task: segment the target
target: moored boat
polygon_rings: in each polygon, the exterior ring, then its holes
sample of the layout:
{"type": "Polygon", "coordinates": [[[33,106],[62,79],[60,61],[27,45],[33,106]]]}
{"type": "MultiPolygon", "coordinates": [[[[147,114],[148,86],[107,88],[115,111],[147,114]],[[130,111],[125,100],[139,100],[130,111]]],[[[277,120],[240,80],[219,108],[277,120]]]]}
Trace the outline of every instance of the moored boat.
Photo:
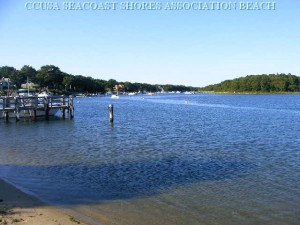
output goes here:
{"type": "Polygon", "coordinates": [[[111,98],[114,99],[119,99],[119,95],[115,94],[117,95],[111,95],[111,98]]]}

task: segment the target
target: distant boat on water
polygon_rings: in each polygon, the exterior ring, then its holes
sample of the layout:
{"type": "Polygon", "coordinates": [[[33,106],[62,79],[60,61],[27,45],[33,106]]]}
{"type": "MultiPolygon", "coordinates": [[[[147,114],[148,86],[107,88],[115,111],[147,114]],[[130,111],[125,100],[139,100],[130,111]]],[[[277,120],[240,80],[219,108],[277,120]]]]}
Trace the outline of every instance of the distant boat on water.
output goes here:
{"type": "Polygon", "coordinates": [[[119,95],[118,94],[114,95],[114,94],[110,97],[113,99],[119,99],[119,95]]]}
{"type": "Polygon", "coordinates": [[[191,91],[187,91],[183,93],[187,95],[195,94],[195,92],[191,91]]]}
{"type": "Polygon", "coordinates": [[[119,98],[118,89],[116,94],[112,94],[111,97],[113,99],[119,99],[119,98]]]}
{"type": "Polygon", "coordinates": [[[133,96],[138,94],[135,92],[131,92],[127,94],[130,96],[133,96]]]}
{"type": "Polygon", "coordinates": [[[78,98],[83,98],[87,96],[84,94],[79,94],[75,96],[78,98]]]}

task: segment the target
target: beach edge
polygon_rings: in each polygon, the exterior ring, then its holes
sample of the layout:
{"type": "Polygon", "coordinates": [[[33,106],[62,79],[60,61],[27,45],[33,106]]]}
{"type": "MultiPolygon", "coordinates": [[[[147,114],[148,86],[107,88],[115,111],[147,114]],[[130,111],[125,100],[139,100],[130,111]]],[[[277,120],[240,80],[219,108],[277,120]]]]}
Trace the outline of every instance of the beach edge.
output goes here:
{"type": "Polygon", "coordinates": [[[89,224],[77,218],[73,215],[66,213],[67,209],[55,206],[50,205],[33,196],[22,191],[13,185],[4,180],[5,179],[0,178],[0,224],[11,224],[15,223],[19,225],[27,224],[34,225],[41,225],[39,224],[48,225],[58,224],[71,225],[78,224],[85,225],[89,225],[89,224]]]}

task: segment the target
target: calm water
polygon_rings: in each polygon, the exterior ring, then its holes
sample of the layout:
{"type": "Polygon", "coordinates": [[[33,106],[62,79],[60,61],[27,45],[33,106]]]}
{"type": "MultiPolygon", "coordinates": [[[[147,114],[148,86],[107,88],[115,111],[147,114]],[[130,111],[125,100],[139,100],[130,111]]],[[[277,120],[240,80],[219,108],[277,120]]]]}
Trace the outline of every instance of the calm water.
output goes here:
{"type": "Polygon", "coordinates": [[[84,218],[95,224],[148,225],[248,224],[300,224],[300,95],[206,95],[193,95],[123,96],[116,101],[106,97],[75,99],[75,117],[74,121],[57,119],[36,122],[24,121],[17,123],[13,120],[7,123],[0,119],[0,176],[26,191],[35,195],[48,202],[69,207],[84,218]],[[113,128],[109,125],[107,108],[110,103],[114,103],[115,121],[113,128]]]}

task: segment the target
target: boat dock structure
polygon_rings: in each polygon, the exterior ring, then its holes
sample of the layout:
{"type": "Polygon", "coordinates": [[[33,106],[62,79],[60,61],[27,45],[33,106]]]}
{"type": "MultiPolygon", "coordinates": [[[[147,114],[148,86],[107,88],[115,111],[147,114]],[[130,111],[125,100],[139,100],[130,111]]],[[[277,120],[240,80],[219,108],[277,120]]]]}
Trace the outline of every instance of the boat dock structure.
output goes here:
{"type": "Polygon", "coordinates": [[[68,118],[72,119],[74,117],[74,113],[73,96],[46,96],[42,97],[36,96],[18,96],[16,97],[0,97],[0,118],[4,118],[7,122],[11,118],[15,118],[17,122],[22,118],[32,118],[35,120],[39,117],[43,116],[48,121],[51,116],[55,115],[60,109],[63,120],[68,112],[68,118]]]}

